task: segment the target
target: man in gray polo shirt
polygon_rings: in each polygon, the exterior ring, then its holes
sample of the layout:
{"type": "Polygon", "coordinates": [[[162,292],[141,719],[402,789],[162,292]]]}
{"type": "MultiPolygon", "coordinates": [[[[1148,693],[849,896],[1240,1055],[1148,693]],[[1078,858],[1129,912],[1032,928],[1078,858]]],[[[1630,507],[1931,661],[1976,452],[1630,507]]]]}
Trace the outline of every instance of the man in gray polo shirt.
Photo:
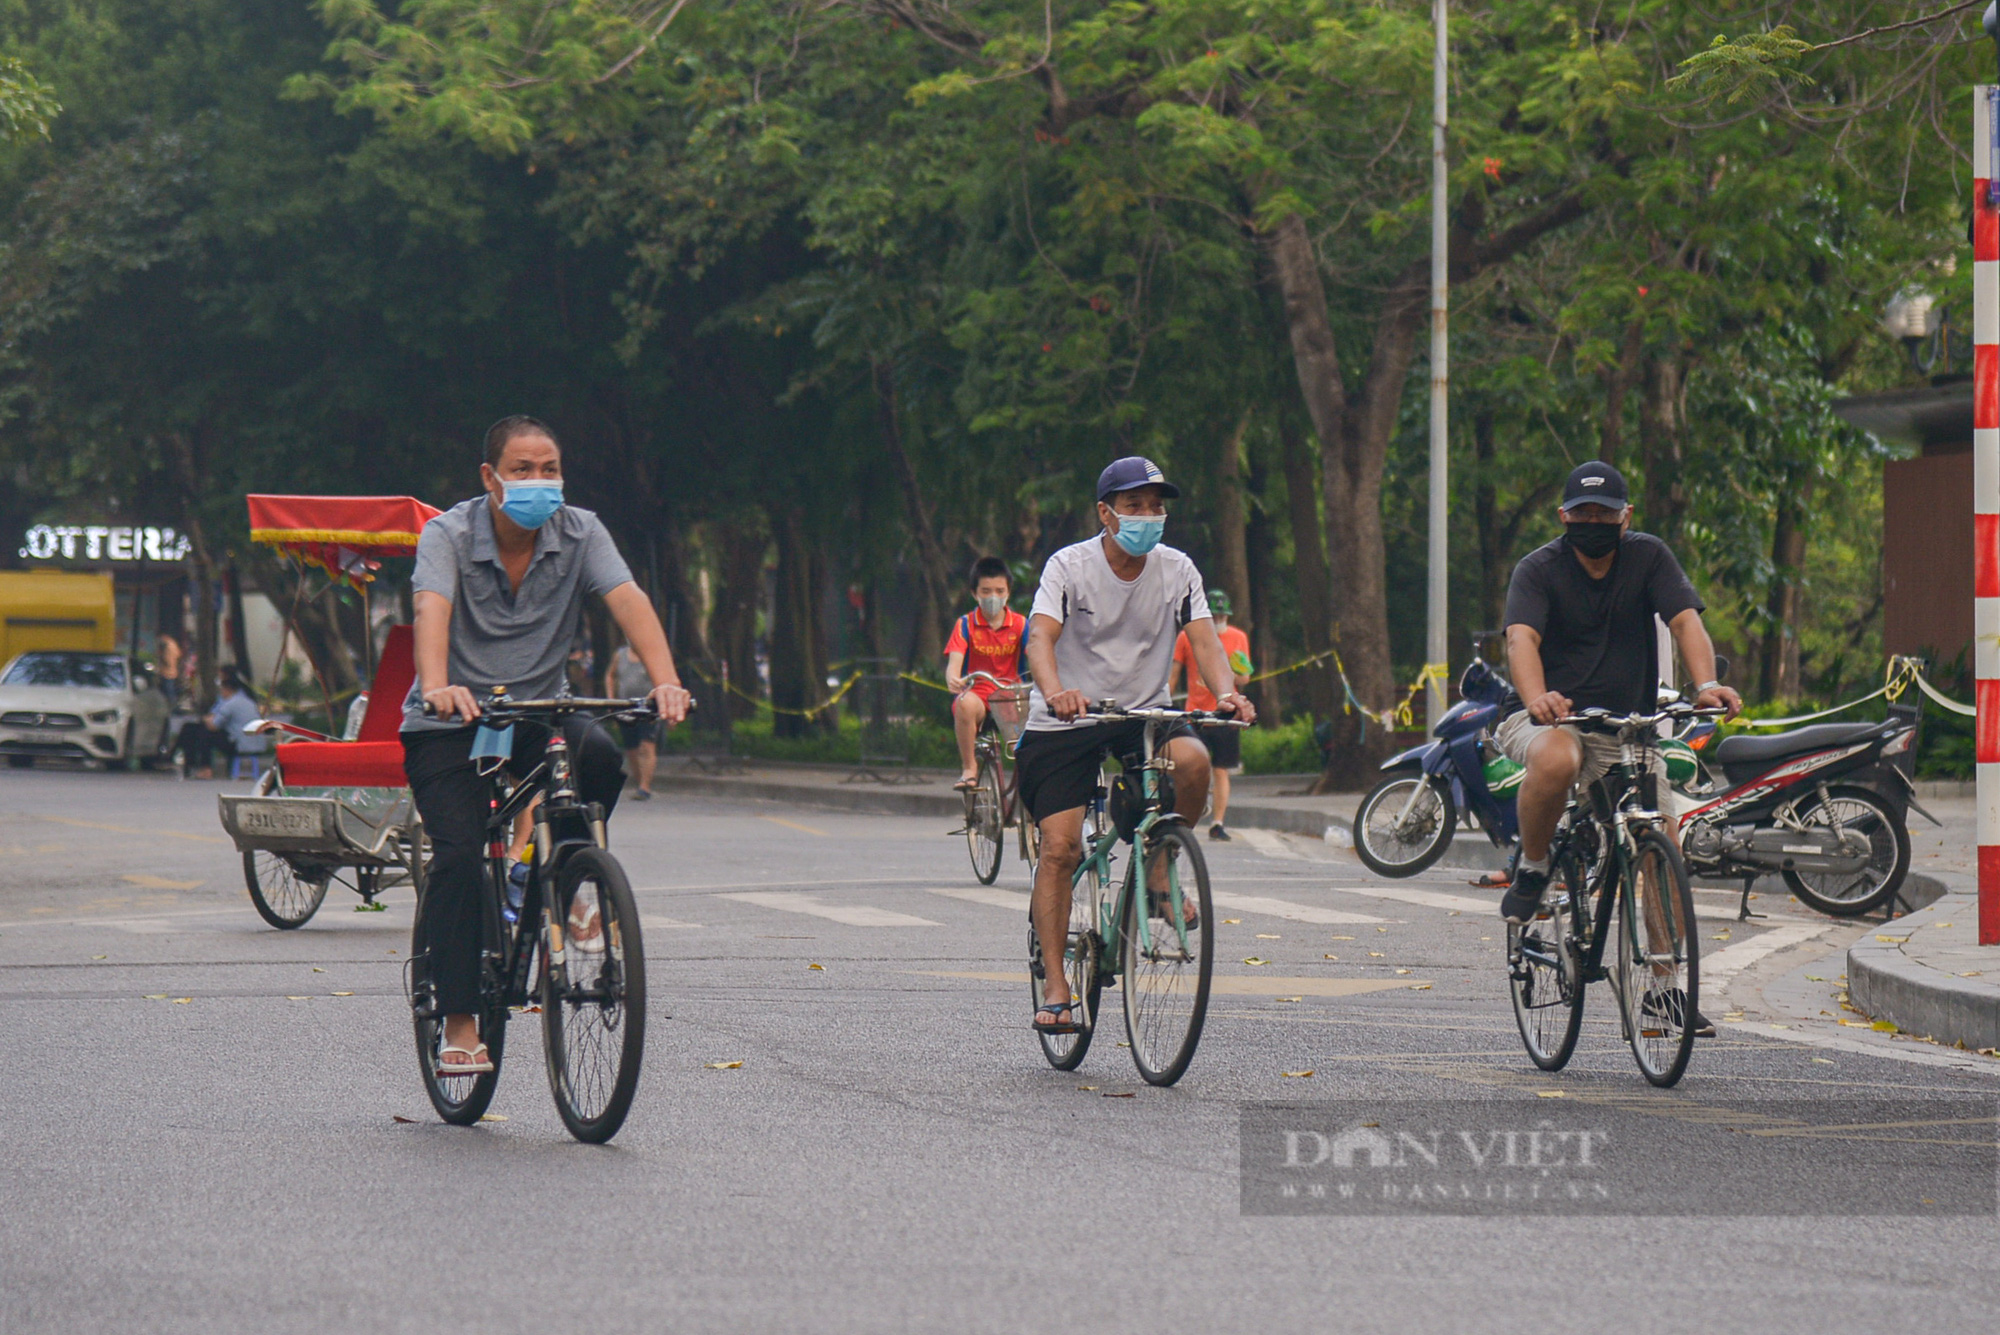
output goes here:
{"type": "MultiPolygon", "coordinates": [[[[565,658],[578,632],[584,595],[600,594],[650,677],[655,708],[668,724],[680,722],[689,706],[658,618],[596,514],[562,504],[561,450],[550,428],[530,417],[508,417],[489,428],[481,474],[486,493],[430,520],[420,536],[413,579],[416,680],[406,701],[402,733],[406,772],[434,854],[416,936],[445,1024],[438,1066],[452,1075],[481,1074],[494,1068],[477,1031],[481,929],[480,887],[489,789],[470,758],[481,697],[500,684],[517,700],[566,695],[565,658]]],[[[565,729],[582,800],[614,809],[625,778],[619,749],[604,730],[575,719],[565,729]]],[[[550,735],[544,727],[516,724],[511,767],[523,774],[538,761],[550,735]]],[[[583,949],[597,929],[593,921],[570,923],[572,941],[583,949]]]]}

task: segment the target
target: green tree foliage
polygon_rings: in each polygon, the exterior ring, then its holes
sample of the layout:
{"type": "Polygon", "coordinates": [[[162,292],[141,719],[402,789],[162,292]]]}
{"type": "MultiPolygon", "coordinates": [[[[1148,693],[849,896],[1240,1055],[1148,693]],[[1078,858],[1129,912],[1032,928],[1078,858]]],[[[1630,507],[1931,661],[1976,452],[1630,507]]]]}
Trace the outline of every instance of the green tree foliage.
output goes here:
{"type": "MultiPolygon", "coordinates": [[[[971,556],[990,551],[1030,564],[1089,530],[1088,480],[1114,454],[1147,452],[1184,481],[1172,537],[1233,591],[1266,666],[1337,648],[1348,682],[1317,666],[1266,684],[1266,702],[1335,715],[1347,689],[1378,710],[1398,698],[1422,658],[1431,26],[1423,0],[1163,0],[1150,4],[600,0],[360,0],[50,4],[0,10],[0,40],[61,89],[70,108],[49,138],[2,151],[0,377],[8,443],[51,497],[91,479],[135,496],[171,482],[223,561],[238,549],[240,491],[273,485],[462,495],[470,440],[501,411],[532,409],[569,429],[578,494],[612,521],[694,655],[754,684],[765,644],[773,696],[793,709],[818,701],[833,659],[880,656],[930,666],[971,556]]],[[[1828,692],[1869,670],[1879,646],[1879,580],[1868,534],[1881,451],[1830,416],[1833,398],[1914,378],[1873,326],[1884,300],[1909,285],[1955,294],[1970,48],[1939,40],[1966,16],[1896,4],[1641,2],[1616,11],[1520,0],[1455,7],[1450,148],[1455,625],[1492,625],[1513,559],[1554,532],[1553,486],[1581,458],[1614,459],[1641,490],[1639,523],[1672,539],[1707,591],[1726,647],[1764,693],[1828,692]]],[[[1332,779],[1363,775],[1389,739],[1351,714],[1335,730],[1332,779]]]]}

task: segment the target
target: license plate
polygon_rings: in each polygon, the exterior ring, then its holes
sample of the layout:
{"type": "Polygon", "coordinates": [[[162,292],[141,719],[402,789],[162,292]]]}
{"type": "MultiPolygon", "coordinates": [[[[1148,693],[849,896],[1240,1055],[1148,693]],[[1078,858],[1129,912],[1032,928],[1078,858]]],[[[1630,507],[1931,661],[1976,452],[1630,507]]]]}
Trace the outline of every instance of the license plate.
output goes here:
{"type": "Polygon", "coordinates": [[[47,732],[25,731],[16,734],[16,739],[23,742],[38,744],[63,744],[71,740],[67,735],[56,732],[47,732]]]}
{"type": "Polygon", "coordinates": [[[302,837],[312,837],[321,834],[321,813],[318,807],[298,807],[285,804],[260,804],[242,803],[237,806],[236,816],[238,827],[244,834],[302,837]]]}

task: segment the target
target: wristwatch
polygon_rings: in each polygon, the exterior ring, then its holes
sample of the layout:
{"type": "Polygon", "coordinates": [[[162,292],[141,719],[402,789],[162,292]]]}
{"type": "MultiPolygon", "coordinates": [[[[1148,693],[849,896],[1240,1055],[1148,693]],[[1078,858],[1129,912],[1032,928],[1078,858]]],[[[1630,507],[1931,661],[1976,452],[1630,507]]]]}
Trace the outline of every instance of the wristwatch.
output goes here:
{"type": "Polygon", "coordinates": [[[1722,684],[1717,680],[1711,680],[1698,685],[1694,689],[1694,693],[1698,695],[1709,690],[1719,688],[1722,684]]]}

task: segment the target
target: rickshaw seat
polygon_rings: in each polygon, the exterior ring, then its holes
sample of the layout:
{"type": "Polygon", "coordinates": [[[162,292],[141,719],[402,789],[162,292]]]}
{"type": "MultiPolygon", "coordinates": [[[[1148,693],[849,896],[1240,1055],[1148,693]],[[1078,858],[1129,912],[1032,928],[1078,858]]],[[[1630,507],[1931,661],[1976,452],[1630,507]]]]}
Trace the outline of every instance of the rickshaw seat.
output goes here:
{"type": "Polygon", "coordinates": [[[278,766],[287,787],[408,787],[399,733],[404,701],[415,677],[412,628],[406,624],[392,627],[383,647],[357,741],[303,741],[280,744],[276,749],[278,766]]]}

